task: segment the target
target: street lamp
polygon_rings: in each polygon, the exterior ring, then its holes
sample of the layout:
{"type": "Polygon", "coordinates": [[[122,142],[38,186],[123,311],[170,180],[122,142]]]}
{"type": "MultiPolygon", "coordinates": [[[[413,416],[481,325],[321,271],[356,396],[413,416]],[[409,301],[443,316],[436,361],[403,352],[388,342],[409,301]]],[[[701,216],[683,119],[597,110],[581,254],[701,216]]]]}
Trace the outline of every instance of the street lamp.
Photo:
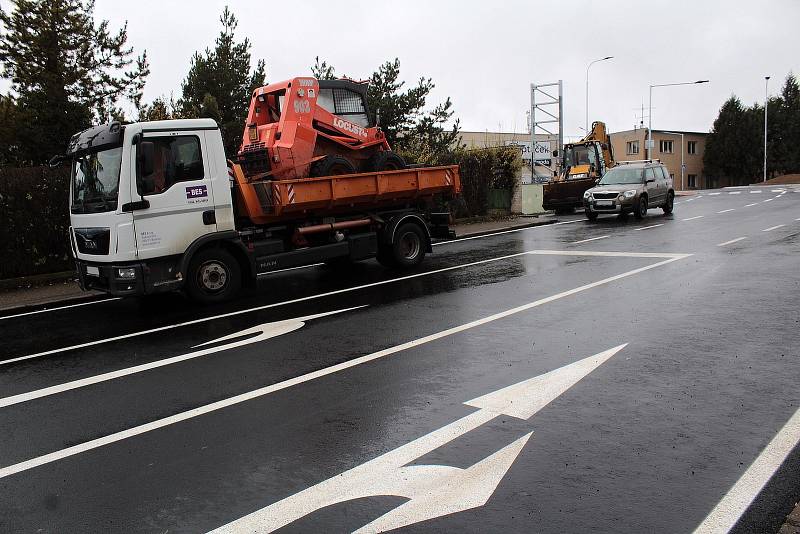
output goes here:
{"type": "Polygon", "coordinates": [[[652,139],[652,89],[655,87],[662,87],[684,85],[700,84],[709,82],[709,80],[700,80],[693,82],[670,83],[666,84],[655,84],[649,86],[649,104],[648,127],[648,137],[647,144],[648,150],[647,155],[648,159],[652,159],[653,142],[652,139]]]}
{"type": "Polygon", "coordinates": [[[770,78],[770,76],[765,76],[765,94],[764,117],[764,149],[763,172],[763,181],[766,182],[767,178],[767,125],[768,91],[768,81],[770,78]]]}
{"type": "Polygon", "coordinates": [[[603,58],[592,61],[588,64],[586,71],[586,107],[585,111],[586,115],[585,124],[586,131],[588,132],[588,126],[589,90],[589,68],[595,63],[611,59],[614,57],[612,56],[608,56],[603,58]]]}

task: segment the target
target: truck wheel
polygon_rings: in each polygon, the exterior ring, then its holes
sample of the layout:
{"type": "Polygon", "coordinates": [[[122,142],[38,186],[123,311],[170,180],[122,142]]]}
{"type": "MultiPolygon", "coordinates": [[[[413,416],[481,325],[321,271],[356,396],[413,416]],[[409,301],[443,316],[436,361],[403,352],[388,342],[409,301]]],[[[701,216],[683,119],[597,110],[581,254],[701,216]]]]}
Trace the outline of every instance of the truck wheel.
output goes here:
{"type": "Polygon", "coordinates": [[[639,203],[635,209],[634,214],[635,218],[640,220],[646,217],[648,209],[648,202],[646,196],[640,196],[639,203]]]}
{"type": "Polygon", "coordinates": [[[421,263],[426,253],[425,249],[426,237],[420,226],[414,223],[405,223],[397,228],[394,235],[394,241],[391,245],[390,257],[392,265],[403,268],[413,267],[421,263]]]}
{"type": "Polygon", "coordinates": [[[595,221],[598,217],[598,213],[590,211],[591,210],[586,210],[585,213],[586,216],[589,221],[595,221]]]}
{"type": "Polygon", "coordinates": [[[234,296],[239,290],[241,286],[241,270],[238,262],[229,252],[220,248],[209,248],[199,252],[191,259],[186,281],[186,288],[189,295],[193,300],[204,303],[212,303],[226,300],[234,296]]]}
{"type": "Polygon", "coordinates": [[[391,151],[380,151],[371,156],[368,161],[368,170],[375,172],[391,170],[401,170],[406,168],[406,163],[400,155],[391,151]]]}
{"type": "Polygon", "coordinates": [[[310,173],[312,177],[330,176],[352,174],[357,173],[354,165],[345,157],[338,155],[329,155],[324,158],[312,164],[310,173]]]}
{"type": "Polygon", "coordinates": [[[674,207],[674,193],[669,192],[667,196],[667,200],[662,208],[665,215],[672,214],[674,207]]]}

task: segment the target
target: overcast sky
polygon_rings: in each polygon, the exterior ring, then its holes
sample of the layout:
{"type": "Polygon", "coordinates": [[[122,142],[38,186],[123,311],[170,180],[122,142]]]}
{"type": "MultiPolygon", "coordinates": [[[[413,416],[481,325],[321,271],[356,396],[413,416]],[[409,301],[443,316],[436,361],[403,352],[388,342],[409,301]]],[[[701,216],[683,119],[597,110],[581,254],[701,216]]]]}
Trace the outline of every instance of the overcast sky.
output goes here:
{"type": "MultiPolygon", "coordinates": [[[[132,2],[97,0],[96,15],[117,28],[128,20],[130,44],[138,51],[147,50],[152,68],[145,92],[145,100],[174,92],[177,98],[193,52],[211,46],[220,29],[219,16],[226,3],[239,19],[238,37],[251,39],[253,59],[266,59],[269,82],[307,74],[316,54],[336,66],[338,73],[365,78],[383,61],[400,57],[402,77],[410,83],[423,74],[437,83],[429,103],[433,105],[450,95],[464,130],[525,131],[531,84],[564,80],[564,127],[566,135],[578,135],[584,123],[586,65],[596,58],[615,56],[590,68],[590,120],[604,120],[613,132],[631,128],[640,120],[642,103],[647,107],[648,85],[709,79],[710,84],[653,89],[653,128],[708,132],[723,100],[735,93],[747,105],[764,100],[764,75],[771,75],[769,94],[777,94],[789,70],[800,74],[800,43],[796,37],[800,11],[799,0],[743,1],[530,1],[336,1],[202,0],[139,0],[132,2]]],[[[10,0],[0,0],[2,8],[10,9],[10,0]]],[[[8,84],[0,81],[0,90],[7,90],[8,84]]]]}

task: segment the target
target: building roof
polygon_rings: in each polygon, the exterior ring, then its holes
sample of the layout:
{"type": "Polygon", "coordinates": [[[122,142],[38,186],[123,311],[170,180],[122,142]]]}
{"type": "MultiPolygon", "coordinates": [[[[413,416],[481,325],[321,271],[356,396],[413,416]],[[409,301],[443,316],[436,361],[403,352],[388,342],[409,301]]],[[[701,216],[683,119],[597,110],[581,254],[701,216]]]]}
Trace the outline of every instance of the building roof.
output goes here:
{"type": "MultiPolygon", "coordinates": [[[[660,129],[653,129],[653,133],[676,134],[695,135],[700,136],[704,136],[708,135],[708,132],[701,132],[676,130],[660,129]]],[[[641,131],[646,131],[647,129],[645,126],[644,128],[640,128],[616,132],[612,132],[608,135],[614,135],[623,134],[641,131]]]]}

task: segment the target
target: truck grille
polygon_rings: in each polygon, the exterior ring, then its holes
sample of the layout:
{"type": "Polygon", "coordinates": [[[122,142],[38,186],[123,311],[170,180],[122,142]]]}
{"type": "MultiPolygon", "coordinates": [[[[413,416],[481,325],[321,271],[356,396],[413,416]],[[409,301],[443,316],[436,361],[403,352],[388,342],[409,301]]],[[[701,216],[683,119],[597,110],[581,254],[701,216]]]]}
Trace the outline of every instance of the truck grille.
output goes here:
{"type": "Polygon", "coordinates": [[[110,229],[106,228],[74,228],[75,241],[79,252],[90,255],[106,255],[109,253],[110,241],[110,229]]]}

